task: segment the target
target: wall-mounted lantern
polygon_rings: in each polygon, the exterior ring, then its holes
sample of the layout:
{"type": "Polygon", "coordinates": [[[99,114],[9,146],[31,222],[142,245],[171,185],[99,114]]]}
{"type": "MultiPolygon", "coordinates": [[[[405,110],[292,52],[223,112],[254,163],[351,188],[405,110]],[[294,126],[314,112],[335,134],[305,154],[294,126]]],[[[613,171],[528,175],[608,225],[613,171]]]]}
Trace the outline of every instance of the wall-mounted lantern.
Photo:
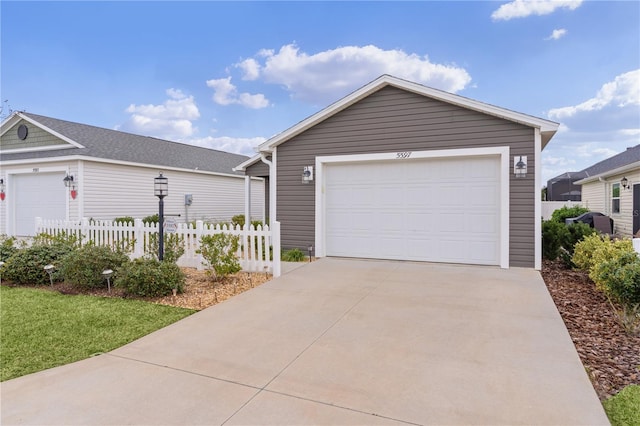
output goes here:
{"type": "Polygon", "coordinates": [[[516,178],[525,178],[527,174],[527,156],[517,156],[519,157],[514,157],[514,173],[516,178]]]}
{"type": "Polygon", "coordinates": [[[75,200],[77,196],[77,191],[76,187],[77,185],[77,181],[75,180],[73,175],[67,174],[63,180],[65,187],[70,188],[70,192],[71,198],[75,200]]]}
{"type": "Polygon", "coordinates": [[[624,188],[626,190],[631,188],[631,184],[626,177],[623,177],[620,182],[623,189],[624,188]]]}
{"type": "Polygon", "coordinates": [[[4,201],[6,196],[5,191],[5,186],[4,179],[0,179],[0,200],[3,201],[4,201]]]}
{"type": "Polygon", "coordinates": [[[307,184],[313,181],[313,166],[304,166],[302,176],[302,182],[303,184],[307,184]]]}

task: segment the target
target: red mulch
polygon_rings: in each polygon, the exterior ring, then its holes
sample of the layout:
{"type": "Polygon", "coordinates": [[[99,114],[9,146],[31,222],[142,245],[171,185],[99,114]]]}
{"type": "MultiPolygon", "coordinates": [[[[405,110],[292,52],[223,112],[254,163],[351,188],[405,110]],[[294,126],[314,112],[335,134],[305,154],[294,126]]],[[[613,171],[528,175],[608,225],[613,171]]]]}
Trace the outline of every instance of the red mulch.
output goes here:
{"type": "Polygon", "coordinates": [[[561,262],[552,262],[544,260],[541,273],[549,291],[563,319],[584,366],[600,399],[603,400],[617,393],[627,385],[640,384],[640,336],[627,334],[619,323],[608,300],[601,292],[597,291],[594,284],[585,272],[567,269],[561,262]]]}

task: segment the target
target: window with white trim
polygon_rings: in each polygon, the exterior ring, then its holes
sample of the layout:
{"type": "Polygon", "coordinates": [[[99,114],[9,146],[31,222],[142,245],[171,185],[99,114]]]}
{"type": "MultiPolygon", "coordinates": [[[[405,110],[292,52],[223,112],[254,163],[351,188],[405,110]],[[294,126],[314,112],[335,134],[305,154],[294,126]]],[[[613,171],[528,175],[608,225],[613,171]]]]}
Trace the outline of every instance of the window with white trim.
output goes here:
{"type": "Polygon", "coordinates": [[[620,213],[620,183],[615,183],[613,184],[612,185],[612,190],[611,209],[612,213],[620,213]]]}

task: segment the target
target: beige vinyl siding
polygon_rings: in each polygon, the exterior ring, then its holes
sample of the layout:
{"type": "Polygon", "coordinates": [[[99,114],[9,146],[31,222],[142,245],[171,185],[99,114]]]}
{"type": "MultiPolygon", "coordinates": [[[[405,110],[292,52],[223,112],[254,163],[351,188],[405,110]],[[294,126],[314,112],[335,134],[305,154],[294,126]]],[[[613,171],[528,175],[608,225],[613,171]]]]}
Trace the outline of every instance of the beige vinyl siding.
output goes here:
{"type": "Polygon", "coordinates": [[[40,128],[24,120],[21,120],[10,128],[2,137],[0,150],[4,151],[9,150],[35,148],[62,145],[70,145],[61,139],[54,136],[40,128]],[[24,140],[19,139],[17,132],[18,127],[23,124],[26,125],[28,129],[28,134],[26,139],[24,140]]]}
{"type": "Polygon", "coordinates": [[[596,181],[582,185],[581,196],[583,205],[590,210],[605,213],[607,204],[605,200],[606,186],[604,182],[596,181]]]}
{"type": "MultiPolygon", "coordinates": [[[[151,168],[86,161],[84,167],[84,194],[85,202],[84,217],[99,219],[111,219],[115,217],[126,216],[141,218],[158,212],[158,198],[154,196],[153,189],[154,179],[162,170],[151,168]]],[[[216,222],[227,221],[233,216],[244,212],[244,177],[230,177],[199,173],[182,172],[169,170],[162,173],[169,179],[169,194],[164,200],[165,215],[181,214],[177,221],[186,221],[186,212],[184,204],[184,194],[193,194],[193,204],[188,207],[188,219],[216,222]]],[[[261,214],[264,203],[264,185],[262,181],[257,180],[252,182],[252,208],[256,215],[261,214]]]]}
{"type": "Polygon", "coordinates": [[[277,147],[277,215],[282,227],[283,248],[305,248],[315,240],[315,185],[305,185],[301,183],[302,166],[313,165],[317,156],[409,151],[415,151],[502,146],[510,146],[510,164],[514,155],[524,155],[528,157],[528,178],[516,180],[510,172],[510,266],[534,267],[534,218],[535,186],[534,129],[529,127],[388,86],[320,123],[277,147]]]}

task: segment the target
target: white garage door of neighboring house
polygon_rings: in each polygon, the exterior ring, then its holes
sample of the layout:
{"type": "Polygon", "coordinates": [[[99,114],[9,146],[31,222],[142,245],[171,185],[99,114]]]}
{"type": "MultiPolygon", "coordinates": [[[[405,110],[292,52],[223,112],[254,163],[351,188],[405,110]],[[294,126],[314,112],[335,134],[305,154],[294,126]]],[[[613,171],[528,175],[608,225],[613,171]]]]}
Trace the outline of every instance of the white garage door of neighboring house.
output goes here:
{"type": "Polygon", "coordinates": [[[475,157],[460,157],[331,164],[325,166],[325,205],[326,255],[336,256],[500,265],[500,156],[475,157]]]}
{"type": "Polygon", "coordinates": [[[44,173],[38,173],[14,175],[13,180],[13,188],[12,197],[15,203],[13,208],[15,223],[14,234],[20,236],[31,236],[35,234],[35,218],[40,217],[47,219],[66,219],[66,202],[67,190],[63,183],[64,173],[44,173]]]}

